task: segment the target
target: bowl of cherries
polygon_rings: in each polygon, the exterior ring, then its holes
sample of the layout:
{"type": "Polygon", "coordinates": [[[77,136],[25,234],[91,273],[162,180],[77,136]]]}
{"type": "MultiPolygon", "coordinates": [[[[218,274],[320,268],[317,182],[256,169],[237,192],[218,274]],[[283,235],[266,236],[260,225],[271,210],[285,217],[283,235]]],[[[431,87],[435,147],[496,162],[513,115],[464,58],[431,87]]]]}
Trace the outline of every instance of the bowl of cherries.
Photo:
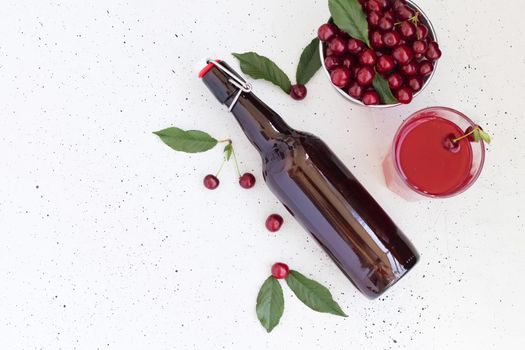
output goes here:
{"type": "Polygon", "coordinates": [[[357,104],[372,107],[390,107],[409,103],[426,87],[433,76],[441,53],[435,32],[429,19],[419,7],[410,0],[352,0],[363,10],[361,27],[368,29],[368,39],[360,40],[337,26],[337,20],[332,11],[332,18],[318,29],[318,36],[320,40],[320,52],[322,65],[333,86],[347,99],[357,104]]]}

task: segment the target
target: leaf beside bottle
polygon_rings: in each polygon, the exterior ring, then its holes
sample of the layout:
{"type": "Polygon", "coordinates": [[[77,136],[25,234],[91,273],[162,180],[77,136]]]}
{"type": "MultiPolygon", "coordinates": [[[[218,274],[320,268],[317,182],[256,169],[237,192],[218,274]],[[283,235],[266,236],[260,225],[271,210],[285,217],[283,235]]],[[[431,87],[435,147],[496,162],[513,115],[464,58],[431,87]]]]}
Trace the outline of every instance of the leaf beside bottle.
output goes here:
{"type": "Polygon", "coordinates": [[[290,270],[289,275],[286,279],[288,285],[299,299],[306,305],[312,309],[319,312],[328,313],[340,316],[347,317],[338,304],[334,301],[330,292],[326,287],[315,281],[306,277],[297,271],[293,270],[290,270]]]}
{"type": "Polygon", "coordinates": [[[239,60],[242,72],[255,79],[264,79],[280,87],[285,93],[289,94],[292,86],[291,82],[287,75],[272,61],[267,57],[259,55],[254,52],[247,52],[245,53],[233,53],[232,55],[239,60]]]}
{"type": "Polygon", "coordinates": [[[274,327],[277,326],[284,311],[284,300],[283,291],[281,286],[277,279],[270,275],[263,284],[257,296],[256,312],[260,322],[267,331],[267,332],[271,332],[274,327]]]}
{"type": "Polygon", "coordinates": [[[370,44],[368,36],[368,24],[366,16],[360,3],[356,0],[329,0],[329,9],[333,20],[336,26],[348,33],[348,34],[354,38],[362,41],[370,47],[370,44]]]}
{"type": "Polygon", "coordinates": [[[170,127],[153,133],[158,136],[163,142],[174,150],[189,153],[195,153],[204,152],[214,147],[218,142],[215,138],[211,137],[208,133],[197,130],[190,130],[186,131],[176,127],[170,127]]]}
{"type": "Polygon", "coordinates": [[[319,38],[314,38],[305,48],[302,53],[300,59],[297,69],[296,74],[296,80],[297,84],[306,85],[313,76],[321,67],[321,63],[319,51],[319,38]]]}

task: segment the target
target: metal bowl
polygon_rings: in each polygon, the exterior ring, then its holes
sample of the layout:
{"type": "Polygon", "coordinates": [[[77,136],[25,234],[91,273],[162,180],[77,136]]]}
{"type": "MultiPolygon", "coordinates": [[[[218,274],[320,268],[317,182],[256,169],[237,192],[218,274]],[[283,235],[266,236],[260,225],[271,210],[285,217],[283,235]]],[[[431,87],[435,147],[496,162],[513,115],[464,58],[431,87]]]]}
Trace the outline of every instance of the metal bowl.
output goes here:
{"type": "MultiPolygon", "coordinates": [[[[382,105],[366,105],[361,101],[354,98],[347,94],[343,89],[339,88],[331,83],[330,74],[325,65],[324,60],[324,43],[320,42],[319,48],[322,66],[324,71],[329,79],[332,86],[344,97],[348,100],[358,105],[373,108],[388,108],[397,106],[402,104],[401,103],[382,105]]],[[[405,1],[414,9],[419,12],[420,16],[420,21],[428,27],[429,31],[429,36],[432,40],[437,42],[437,36],[434,28],[427,15],[422,11],[420,7],[410,0],[405,1]]],[[[425,81],[422,88],[414,94],[414,98],[420,94],[424,90],[431,80],[435,73],[437,68],[438,61],[434,61],[434,69],[431,74],[425,81]]]]}

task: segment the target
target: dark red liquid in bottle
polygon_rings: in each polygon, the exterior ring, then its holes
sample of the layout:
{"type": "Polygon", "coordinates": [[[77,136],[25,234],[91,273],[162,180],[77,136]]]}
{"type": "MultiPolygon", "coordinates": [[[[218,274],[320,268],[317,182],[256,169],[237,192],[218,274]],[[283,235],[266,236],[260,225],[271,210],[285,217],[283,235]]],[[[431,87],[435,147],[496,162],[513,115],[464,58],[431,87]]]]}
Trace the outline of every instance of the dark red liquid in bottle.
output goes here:
{"type": "MultiPolygon", "coordinates": [[[[258,149],[263,161],[263,176],[268,186],[290,212],[316,239],[358,289],[370,298],[376,298],[408,272],[416,263],[418,259],[417,252],[401,231],[373,198],[323,141],[314,135],[294,129],[287,125],[280,116],[250,92],[242,92],[236,101],[240,88],[233,83],[231,75],[215,66],[207,66],[202,77],[204,83],[221,103],[233,107],[231,111],[254,146],[258,149]]],[[[223,67],[236,77],[241,79],[229,66],[222,62],[223,67]]]]}

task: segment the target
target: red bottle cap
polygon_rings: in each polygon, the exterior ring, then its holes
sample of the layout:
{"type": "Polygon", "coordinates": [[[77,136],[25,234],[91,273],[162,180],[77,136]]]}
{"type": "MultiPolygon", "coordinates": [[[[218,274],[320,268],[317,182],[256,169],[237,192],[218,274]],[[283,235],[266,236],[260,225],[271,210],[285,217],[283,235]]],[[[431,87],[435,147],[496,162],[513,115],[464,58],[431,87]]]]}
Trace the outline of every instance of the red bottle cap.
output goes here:
{"type": "MultiPolygon", "coordinates": [[[[211,62],[210,62],[199,72],[198,76],[199,78],[203,78],[212,68],[215,65],[211,62]]],[[[220,60],[216,60],[217,62],[221,62],[220,60]]]]}

